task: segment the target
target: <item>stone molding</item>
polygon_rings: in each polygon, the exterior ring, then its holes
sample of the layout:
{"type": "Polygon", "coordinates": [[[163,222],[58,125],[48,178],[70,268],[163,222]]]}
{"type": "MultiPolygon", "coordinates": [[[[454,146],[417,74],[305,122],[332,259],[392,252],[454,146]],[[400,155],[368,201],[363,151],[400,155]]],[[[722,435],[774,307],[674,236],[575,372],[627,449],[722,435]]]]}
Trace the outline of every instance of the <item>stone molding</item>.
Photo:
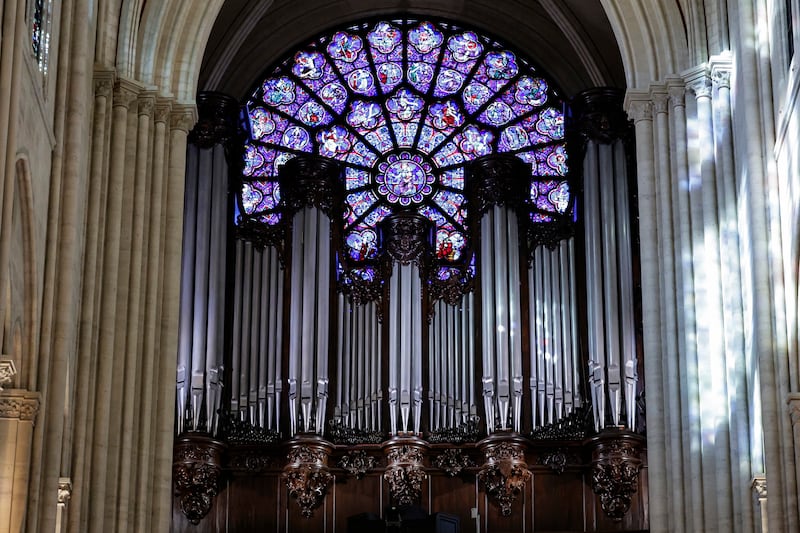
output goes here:
{"type": "Polygon", "coordinates": [[[130,109],[131,105],[137,103],[139,94],[143,88],[133,81],[125,79],[118,79],[114,85],[113,94],[113,106],[121,106],[130,109]]]}
{"type": "Polygon", "coordinates": [[[154,113],[156,106],[156,94],[151,91],[145,91],[139,95],[138,104],[138,114],[152,117],[154,113]]]}
{"type": "Polygon", "coordinates": [[[72,490],[72,486],[71,479],[67,477],[60,477],[58,485],[58,504],[62,505],[66,505],[71,498],[72,490]]]}
{"type": "Polygon", "coordinates": [[[767,483],[766,476],[755,476],[752,481],[751,485],[753,492],[758,499],[767,499],[767,483]]]}
{"type": "Polygon", "coordinates": [[[792,426],[796,426],[800,421],[800,393],[788,393],[786,402],[792,425],[792,426]]]}
{"type": "Polygon", "coordinates": [[[178,130],[187,133],[189,132],[197,121],[197,111],[195,105],[182,104],[172,105],[172,109],[170,115],[170,126],[172,130],[178,130]]]}
{"type": "Polygon", "coordinates": [[[0,391],[3,391],[5,386],[13,384],[13,379],[17,372],[13,359],[4,359],[0,361],[0,391]]]}
{"type": "Polygon", "coordinates": [[[40,393],[16,389],[8,389],[0,392],[0,419],[12,419],[35,422],[38,412],[40,404],[40,393]]]}
{"type": "Polygon", "coordinates": [[[641,121],[653,121],[653,104],[649,92],[643,91],[634,91],[630,90],[626,94],[624,106],[630,119],[637,123],[641,121]]]}
{"type": "Polygon", "coordinates": [[[112,95],[116,76],[114,70],[100,69],[102,70],[95,70],[94,75],[94,86],[95,96],[100,96],[108,98],[112,95]]]}

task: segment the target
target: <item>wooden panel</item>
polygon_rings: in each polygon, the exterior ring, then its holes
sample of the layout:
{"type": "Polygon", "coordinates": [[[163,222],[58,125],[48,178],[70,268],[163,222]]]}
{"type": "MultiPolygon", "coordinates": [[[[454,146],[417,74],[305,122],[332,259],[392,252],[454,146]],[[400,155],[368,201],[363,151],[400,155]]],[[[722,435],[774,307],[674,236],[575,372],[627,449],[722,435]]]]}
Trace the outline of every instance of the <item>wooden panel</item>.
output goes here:
{"type": "Polygon", "coordinates": [[[485,492],[481,491],[480,495],[484,501],[485,525],[485,533],[515,533],[531,531],[531,495],[530,484],[526,484],[522,494],[519,494],[511,506],[512,512],[510,516],[503,516],[500,507],[496,501],[487,497],[485,492]]]}
{"type": "Polygon", "coordinates": [[[545,471],[534,471],[532,482],[533,486],[533,518],[534,530],[538,532],[561,531],[584,531],[583,477],[580,471],[566,471],[560,475],[549,470],[545,471]]]}
{"type": "Polygon", "coordinates": [[[278,474],[273,475],[249,477],[236,477],[231,479],[228,489],[229,498],[227,504],[227,527],[222,527],[217,531],[225,531],[229,533],[242,533],[254,531],[279,531],[279,508],[281,496],[286,490],[278,474]]]}
{"type": "Polygon", "coordinates": [[[477,488],[474,476],[461,476],[451,477],[444,475],[430,475],[431,497],[431,513],[442,512],[457,516],[460,520],[460,533],[476,533],[476,521],[471,516],[471,508],[478,508],[477,499],[477,488]]]}
{"type": "Polygon", "coordinates": [[[385,499],[381,497],[382,474],[372,474],[359,480],[351,477],[337,476],[332,488],[332,493],[327,497],[332,498],[334,515],[333,520],[335,533],[347,533],[347,521],[350,517],[364,513],[370,513],[381,516],[382,504],[385,505],[385,499]]]}

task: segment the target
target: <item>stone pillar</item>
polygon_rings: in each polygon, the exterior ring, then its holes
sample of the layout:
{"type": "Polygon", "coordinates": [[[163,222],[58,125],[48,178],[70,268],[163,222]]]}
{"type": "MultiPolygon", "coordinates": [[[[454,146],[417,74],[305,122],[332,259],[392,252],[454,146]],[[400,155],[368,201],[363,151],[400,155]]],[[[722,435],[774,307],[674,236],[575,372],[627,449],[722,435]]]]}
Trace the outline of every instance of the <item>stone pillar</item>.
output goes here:
{"type": "Polygon", "coordinates": [[[22,531],[27,511],[31,461],[36,459],[31,456],[34,427],[41,397],[38,393],[17,389],[1,389],[2,375],[9,375],[10,365],[0,363],[0,531],[22,531]]]}

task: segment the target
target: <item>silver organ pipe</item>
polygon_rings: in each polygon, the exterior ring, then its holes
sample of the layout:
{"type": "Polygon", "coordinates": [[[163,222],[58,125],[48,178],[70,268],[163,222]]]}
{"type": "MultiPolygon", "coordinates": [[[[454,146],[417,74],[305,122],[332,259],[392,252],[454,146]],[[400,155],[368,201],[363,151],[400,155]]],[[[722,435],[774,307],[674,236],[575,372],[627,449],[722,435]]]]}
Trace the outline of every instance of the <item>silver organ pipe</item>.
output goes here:
{"type": "Polygon", "coordinates": [[[178,434],[187,431],[202,431],[215,434],[218,428],[218,414],[221,398],[222,372],[224,299],[218,296],[224,293],[226,271],[225,254],[225,231],[228,206],[227,200],[228,172],[223,147],[219,144],[204,148],[190,144],[187,154],[187,183],[185,197],[185,223],[181,280],[181,308],[178,356],[176,417],[178,434]]]}
{"type": "Polygon", "coordinates": [[[632,261],[626,164],[623,140],[617,140],[611,143],[588,142],[584,170],[586,220],[602,220],[602,224],[587,224],[586,260],[587,290],[590,312],[588,316],[589,338],[590,378],[596,430],[602,429],[608,424],[616,427],[623,426],[635,431],[635,398],[637,381],[633,310],[632,261]],[[616,214],[600,218],[599,212],[616,214]]]}
{"type": "Polygon", "coordinates": [[[519,269],[519,246],[516,214],[510,213],[508,207],[493,205],[483,216],[481,222],[481,249],[480,262],[482,297],[485,303],[493,302],[494,306],[484,305],[482,325],[483,352],[483,390],[487,428],[490,433],[498,429],[520,431],[522,384],[520,309],[519,296],[519,274],[512,271],[519,269]]]}
{"type": "Polygon", "coordinates": [[[532,264],[527,274],[530,297],[530,360],[531,373],[530,384],[532,408],[532,426],[534,430],[555,422],[570,414],[582,404],[580,396],[579,353],[577,347],[577,329],[576,316],[573,306],[575,290],[574,261],[574,239],[570,238],[559,243],[554,251],[541,246],[534,250],[532,264]]]}

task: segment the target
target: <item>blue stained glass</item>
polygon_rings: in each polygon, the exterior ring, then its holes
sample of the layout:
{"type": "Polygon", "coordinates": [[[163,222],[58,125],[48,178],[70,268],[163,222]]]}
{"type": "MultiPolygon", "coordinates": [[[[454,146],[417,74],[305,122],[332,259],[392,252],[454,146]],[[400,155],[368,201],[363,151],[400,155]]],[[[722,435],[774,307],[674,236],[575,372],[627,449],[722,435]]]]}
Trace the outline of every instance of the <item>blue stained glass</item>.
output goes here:
{"type": "Polygon", "coordinates": [[[402,33],[399,29],[387,22],[379,22],[375,27],[373,31],[368,34],[368,40],[374,49],[383,54],[389,54],[398,47],[402,40],[402,33]]]}
{"type": "Polygon", "coordinates": [[[499,100],[491,103],[481,115],[479,120],[489,125],[496,126],[501,126],[509,122],[515,116],[513,110],[505,103],[499,100]]]}
{"type": "Polygon", "coordinates": [[[350,110],[346,118],[348,124],[360,132],[371,130],[384,122],[384,118],[381,106],[376,103],[357,100],[351,103],[350,110]]]}
{"type": "Polygon", "coordinates": [[[453,94],[461,88],[465,80],[465,76],[458,71],[450,68],[445,67],[441,69],[436,81],[434,92],[434,97],[441,97],[453,94]]]}
{"type": "Polygon", "coordinates": [[[317,134],[317,141],[319,144],[320,155],[341,159],[341,156],[349,152],[352,144],[348,131],[344,128],[340,126],[335,126],[329,129],[321,131],[317,134]]]}
{"type": "Polygon", "coordinates": [[[436,257],[441,260],[454,261],[458,260],[461,256],[466,245],[466,241],[461,233],[455,230],[451,231],[442,228],[436,231],[436,257]]]}
{"type": "Polygon", "coordinates": [[[443,131],[437,130],[428,125],[424,125],[416,148],[424,153],[428,154],[445,140],[446,135],[443,131]]]}
{"type": "Polygon", "coordinates": [[[393,96],[389,98],[386,105],[387,109],[401,121],[409,121],[418,117],[420,111],[424,105],[423,99],[407,89],[402,88],[393,96]]]}
{"type": "MultiPolygon", "coordinates": [[[[547,82],[515,54],[473,32],[431,22],[394,20],[356,26],[313,41],[275,68],[247,104],[251,142],[245,144],[244,175],[253,177],[241,190],[238,216],[272,224],[281,219],[278,211],[279,189],[275,178],[281,165],[302,151],[343,161],[346,195],[345,234],[348,256],[356,261],[377,256],[375,225],[399,206],[412,207],[434,222],[437,229],[437,253],[440,260],[453,261],[462,256],[465,245],[465,163],[493,152],[511,152],[531,165],[532,175],[540,176],[531,189],[532,204],[543,210],[531,219],[542,222],[566,213],[571,201],[569,183],[561,177],[567,174],[567,155],[564,143],[564,118],[560,101],[547,82]]],[[[461,275],[460,271],[444,269],[440,275],[461,275]]]]}
{"type": "Polygon", "coordinates": [[[542,135],[554,139],[564,139],[564,118],[563,113],[553,108],[549,108],[544,110],[539,114],[539,118],[536,122],[536,131],[542,135]]]}
{"type": "Polygon", "coordinates": [[[366,186],[370,183],[370,175],[368,171],[354,168],[349,166],[345,168],[345,189],[350,190],[366,186]]]}
{"type": "Polygon", "coordinates": [[[320,90],[319,95],[322,101],[329,106],[334,109],[337,113],[341,114],[345,107],[347,100],[347,91],[339,82],[332,82],[327,84],[320,90]]]}
{"type": "Polygon", "coordinates": [[[445,167],[462,163],[467,159],[462,151],[455,142],[449,142],[434,153],[434,161],[441,167],[445,167]]]}
{"type": "Polygon", "coordinates": [[[464,122],[464,117],[459,108],[458,104],[451,100],[444,102],[438,102],[431,105],[426,123],[431,125],[437,129],[450,133],[455,128],[461,126],[464,122]]]}
{"type": "Polygon", "coordinates": [[[364,191],[347,195],[346,200],[348,206],[345,218],[348,225],[353,223],[359,217],[375,204],[377,197],[370,191],[364,191]]]}
{"type": "Polygon", "coordinates": [[[407,77],[409,81],[416,89],[422,93],[426,93],[433,78],[434,70],[434,65],[424,62],[416,61],[409,64],[407,72],[407,77]]]}
{"type": "Polygon", "coordinates": [[[387,62],[377,66],[377,73],[380,85],[383,92],[386,93],[394,89],[403,79],[403,72],[398,63],[392,62],[387,62]]]}
{"type": "Polygon", "coordinates": [[[422,22],[415,28],[410,31],[408,35],[409,42],[420,54],[427,54],[439,48],[443,42],[443,34],[431,22],[422,22]]]}
{"type": "Polygon", "coordinates": [[[467,86],[462,94],[462,98],[464,102],[466,111],[471,114],[478,110],[479,107],[489,100],[494,93],[485,85],[475,82],[473,82],[467,86]]]}
{"type": "Polygon", "coordinates": [[[453,169],[443,172],[440,177],[440,183],[445,186],[460,190],[464,190],[464,171],[463,167],[453,169]]]}
{"type": "Polygon", "coordinates": [[[461,151],[470,159],[487,155],[492,152],[491,144],[495,136],[490,131],[480,129],[476,126],[467,126],[455,139],[461,151]]]}
{"type": "Polygon", "coordinates": [[[359,261],[376,257],[378,252],[377,245],[377,234],[372,228],[365,228],[363,229],[350,231],[345,238],[345,242],[349,249],[348,254],[352,260],[359,261]]]}
{"type": "Polygon", "coordinates": [[[441,191],[435,194],[434,199],[435,203],[439,206],[458,223],[464,225],[464,216],[461,207],[464,202],[464,197],[465,196],[448,191],[441,191]]]}
{"type": "Polygon", "coordinates": [[[322,78],[324,73],[325,58],[320,52],[314,51],[312,52],[298,52],[295,56],[292,71],[298,78],[303,79],[313,80],[322,78]]]}

